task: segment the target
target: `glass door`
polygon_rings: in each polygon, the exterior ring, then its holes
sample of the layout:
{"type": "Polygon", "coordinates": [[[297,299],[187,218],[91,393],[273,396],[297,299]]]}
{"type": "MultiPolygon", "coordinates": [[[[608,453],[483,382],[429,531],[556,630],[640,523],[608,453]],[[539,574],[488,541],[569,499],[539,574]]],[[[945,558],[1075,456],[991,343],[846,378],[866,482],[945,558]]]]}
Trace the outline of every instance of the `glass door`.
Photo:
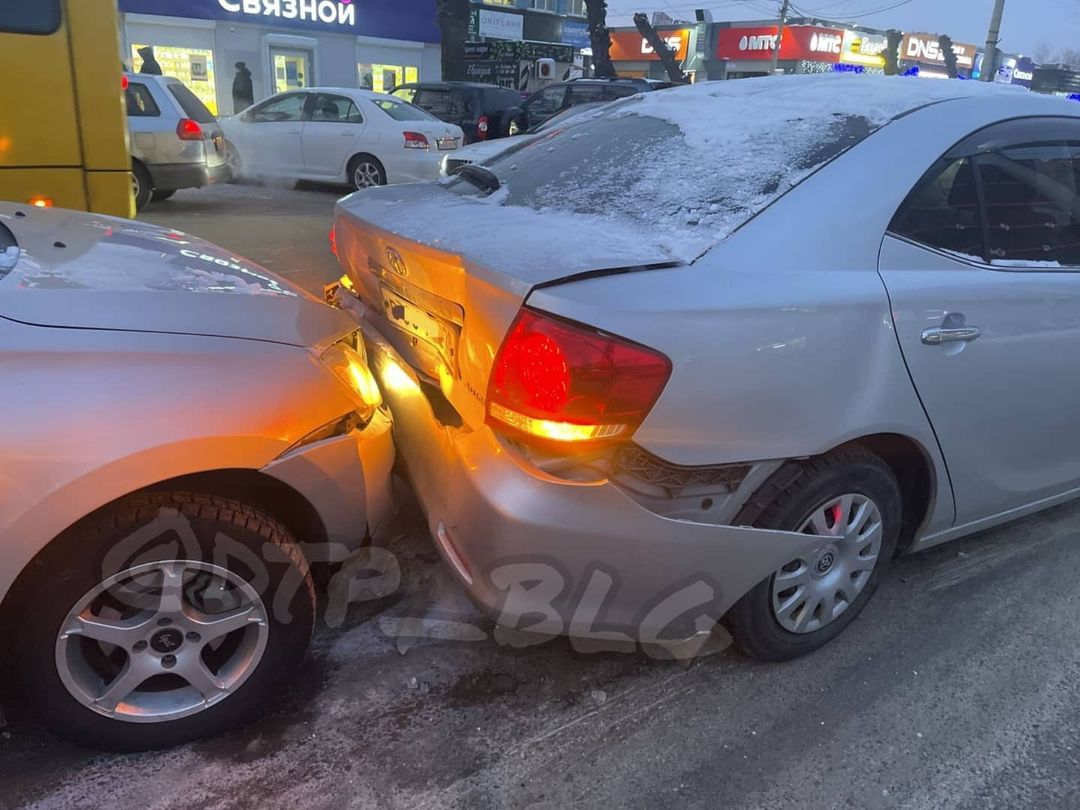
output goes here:
{"type": "Polygon", "coordinates": [[[314,77],[311,69],[313,60],[311,51],[272,47],[270,51],[274,75],[274,92],[279,93],[314,86],[314,77]]]}

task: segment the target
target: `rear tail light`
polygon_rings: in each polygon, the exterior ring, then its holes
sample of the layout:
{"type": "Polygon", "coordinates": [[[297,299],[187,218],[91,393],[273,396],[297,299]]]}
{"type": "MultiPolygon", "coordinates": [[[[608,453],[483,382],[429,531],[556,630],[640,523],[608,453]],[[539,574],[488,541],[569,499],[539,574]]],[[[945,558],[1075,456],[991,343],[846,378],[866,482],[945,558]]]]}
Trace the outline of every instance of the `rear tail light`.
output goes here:
{"type": "Polygon", "coordinates": [[[527,442],[553,446],[595,447],[629,440],[655,404],[672,372],[671,362],[666,356],[647,347],[539,312],[523,309],[512,325],[496,357],[489,384],[487,403],[487,423],[495,430],[527,442]]]}
{"type": "Polygon", "coordinates": [[[121,75],[121,89],[126,91],[129,86],[129,78],[125,75],[121,75]]]}
{"type": "Polygon", "coordinates": [[[481,116],[478,121],[477,127],[478,139],[483,140],[487,139],[489,131],[489,120],[487,116],[481,116]]]}
{"type": "Polygon", "coordinates": [[[338,257],[338,253],[336,235],[336,225],[331,225],[328,235],[328,238],[330,250],[335,257],[338,257]]]}
{"type": "Polygon", "coordinates": [[[199,123],[191,119],[182,119],[178,122],[176,131],[179,138],[184,141],[200,141],[204,139],[203,131],[199,123]]]}
{"type": "Polygon", "coordinates": [[[429,142],[426,136],[421,133],[405,131],[404,134],[404,148],[409,149],[422,149],[426,150],[430,148],[429,142]]]}

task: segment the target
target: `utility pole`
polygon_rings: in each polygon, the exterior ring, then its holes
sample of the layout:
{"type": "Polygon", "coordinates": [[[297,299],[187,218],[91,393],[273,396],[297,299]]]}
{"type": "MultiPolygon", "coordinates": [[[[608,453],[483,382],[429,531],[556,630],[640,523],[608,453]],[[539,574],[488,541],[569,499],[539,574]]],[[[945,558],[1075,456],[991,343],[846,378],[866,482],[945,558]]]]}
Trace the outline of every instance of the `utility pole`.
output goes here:
{"type": "Polygon", "coordinates": [[[1005,0],[996,0],[990,25],[984,58],[982,72],[980,77],[982,81],[989,82],[994,81],[998,67],[999,57],[998,44],[1000,40],[1000,31],[1002,20],[1005,0]]]}
{"type": "MultiPolygon", "coordinates": [[[[776,42],[776,46],[773,51],[771,72],[775,75],[779,68],[779,60],[785,26],[790,5],[790,0],[783,0],[780,10],[778,26],[778,34],[776,42]]],[[[998,0],[1000,3],[1004,0],[998,0]]]]}

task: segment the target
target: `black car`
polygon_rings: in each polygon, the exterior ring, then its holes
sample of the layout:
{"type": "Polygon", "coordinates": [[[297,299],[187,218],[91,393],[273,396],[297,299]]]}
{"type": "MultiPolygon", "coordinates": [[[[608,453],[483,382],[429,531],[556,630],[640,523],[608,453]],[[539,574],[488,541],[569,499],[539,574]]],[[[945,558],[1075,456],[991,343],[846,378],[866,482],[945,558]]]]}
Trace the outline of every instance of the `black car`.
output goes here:
{"type": "Polygon", "coordinates": [[[464,131],[466,143],[505,137],[510,134],[514,123],[523,120],[523,96],[521,92],[494,85],[462,82],[426,82],[401,85],[391,91],[393,95],[420,107],[441,120],[458,125],[464,131]]]}
{"type": "Polygon", "coordinates": [[[536,127],[555,115],[571,107],[586,103],[607,102],[656,89],[645,79],[604,79],[582,78],[550,85],[529,96],[524,105],[523,114],[511,128],[514,135],[536,127]]]}

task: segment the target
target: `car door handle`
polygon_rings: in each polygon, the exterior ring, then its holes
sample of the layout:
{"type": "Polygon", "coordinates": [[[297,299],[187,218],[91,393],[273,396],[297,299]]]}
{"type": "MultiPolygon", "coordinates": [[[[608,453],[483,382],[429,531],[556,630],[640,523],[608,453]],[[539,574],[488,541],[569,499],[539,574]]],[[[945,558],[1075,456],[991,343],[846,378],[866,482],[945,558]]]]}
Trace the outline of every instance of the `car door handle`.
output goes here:
{"type": "Polygon", "coordinates": [[[939,327],[928,329],[922,332],[921,337],[922,343],[929,346],[939,346],[947,343],[962,342],[971,342],[981,337],[981,331],[978,327],[970,326],[955,328],[943,328],[939,327]]]}

